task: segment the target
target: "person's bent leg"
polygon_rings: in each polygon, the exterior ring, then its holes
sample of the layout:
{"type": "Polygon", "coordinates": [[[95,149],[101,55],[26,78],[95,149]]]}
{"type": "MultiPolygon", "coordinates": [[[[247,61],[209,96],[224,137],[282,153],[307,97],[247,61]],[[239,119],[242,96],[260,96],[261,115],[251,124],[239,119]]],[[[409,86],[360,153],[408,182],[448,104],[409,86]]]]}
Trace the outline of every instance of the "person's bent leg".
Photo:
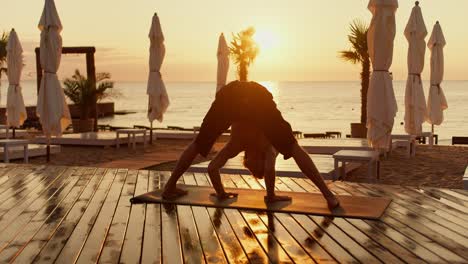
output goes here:
{"type": "Polygon", "coordinates": [[[238,195],[234,193],[226,193],[222,183],[221,178],[219,171],[225,164],[230,158],[234,157],[241,152],[241,149],[236,145],[229,142],[215,157],[208,165],[208,174],[212,183],[214,190],[215,188],[217,199],[224,199],[234,197],[238,195]]]}
{"type": "Polygon", "coordinates": [[[196,142],[192,142],[184,151],[180,157],[169,179],[165,185],[164,190],[162,194],[163,198],[173,199],[186,194],[186,191],[177,188],[176,185],[177,182],[184,172],[189,168],[193,161],[196,157],[198,153],[197,147],[195,143],[196,142]]]}
{"type": "Polygon", "coordinates": [[[275,168],[277,153],[271,146],[266,155],[265,162],[264,177],[267,195],[264,197],[265,203],[270,203],[282,201],[290,201],[293,199],[289,196],[282,196],[276,195],[275,190],[276,171],[275,168]]]}
{"type": "Polygon", "coordinates": [[[339,205],[339,201],[335,196],[329,189],[325,183],[314,163],[306,151],[295,142],[292,149],[292,156],[297,164],[301,170],[319,189],[327,201],[329,209],[333,209],[339,205]]]}

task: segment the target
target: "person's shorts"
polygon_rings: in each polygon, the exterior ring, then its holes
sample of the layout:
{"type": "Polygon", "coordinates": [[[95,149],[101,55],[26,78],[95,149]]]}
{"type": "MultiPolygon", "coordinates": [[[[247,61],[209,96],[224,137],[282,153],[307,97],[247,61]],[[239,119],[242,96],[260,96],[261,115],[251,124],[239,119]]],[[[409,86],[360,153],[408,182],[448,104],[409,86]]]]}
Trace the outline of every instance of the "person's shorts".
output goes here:
{"type": "Polygon", "coordinates": [[[237,102],[235,98],[231,98],[235,103],[225,101],[216,99],[209,110],[204,119],[199,132],[195,141],[198,151],[202,156],[206,157],[211,149],[216,140],[223,132],[227,130],[232,123],[239,122],[245,122],[257,127],[261,130],[272,145],[279,152],[287,159],[291,157],[294,144],[297,142],[294,136],[290,124],[282,117],[281,113],[277,108],[275,103],[272,99],[271,96],[260,96],[253,100],[249,100],[237,102]]]}

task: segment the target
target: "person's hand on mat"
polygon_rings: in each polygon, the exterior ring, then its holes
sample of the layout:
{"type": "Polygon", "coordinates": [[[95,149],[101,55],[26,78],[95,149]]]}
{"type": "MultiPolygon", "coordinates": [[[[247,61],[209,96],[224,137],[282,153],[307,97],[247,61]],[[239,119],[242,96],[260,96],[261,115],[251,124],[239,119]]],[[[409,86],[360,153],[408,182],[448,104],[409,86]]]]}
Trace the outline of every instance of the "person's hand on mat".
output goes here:
{"type": "Polygon", "coordinates": [[[171,189],[165,189],[161,195],[163,199],[169,200],[173,200],[188,194],[188,191],[175,187],[171,189]]]}
{"type": "Polygon", "coordinates": [[[272,203],[282,201],[291,201],[292,199],[292,197],[288,196],[270,195],[266,195],[268,196],[264,196],[264,201],[267,203],[272,203]]]}
{"type": "Polygon", "coordinates": [[[225,192],[221,194],[215,193],[211,193],[210,195],[215,197],[219,200],[221,201],[223,200],[230,199],[238,197],[238,193],[226,192],[225,192]]]}

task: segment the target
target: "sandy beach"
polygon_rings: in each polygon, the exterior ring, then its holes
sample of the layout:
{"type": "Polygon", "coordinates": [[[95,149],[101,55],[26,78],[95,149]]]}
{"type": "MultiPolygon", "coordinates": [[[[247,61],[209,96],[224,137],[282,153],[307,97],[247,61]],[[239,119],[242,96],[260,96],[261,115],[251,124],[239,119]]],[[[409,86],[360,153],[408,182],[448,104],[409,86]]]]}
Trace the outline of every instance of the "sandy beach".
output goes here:
{"type": "MultiPolygon", "coordinates": [[[[425,145],[419,145],[415,157],[407,158],[403,148],[395,148],[390,156],[381,160],[381,176],[380,183],[387,184],[409,186],[426,186],[446,188],[463,188],[462,178],[468,162],[468,147],[456,146],[435,146],[431,148],[425,145]]],[[[62,146],[61,153],[52,156],[49,164],[54,165],[103,167],[112,168],[146,169],[165,170],[172,170],[179,156],[191,140],[159,139],[144,149],[140,144],[135,151],[124,146],[118,149],[113,148],[74,146],[62,146]]],[[[367,177],[367,167],[363,166],[347,174],[346,180],[354,182],[371,182],[367,177]]],[[[209,160],[221,149],[225,142],[219,139],[206,159],[200,156],[193,162],[197,163],[209,160]]],[[[45,157],[30,158],[30,164],[46,164],[45,157]]]]}
{"type": "MultiPolygon", "coordinates": [[[[384,184],[411,186],[427,186],[445,188],[452,188],[463,189],[463,184],[462,179],[466,168],[468,165],[468,147],[458,146],[433,146],[432,148],[426,145],[417,145],[416,157],[407,158],[404,148],[395,148],[390,156],[381,160],[381,177],[379,183],[384,184]]],[[[357,182],[370,182],[367,178],[367,166],[363,166],[358,169],[348,174],[346,180],[357,182]]]]}

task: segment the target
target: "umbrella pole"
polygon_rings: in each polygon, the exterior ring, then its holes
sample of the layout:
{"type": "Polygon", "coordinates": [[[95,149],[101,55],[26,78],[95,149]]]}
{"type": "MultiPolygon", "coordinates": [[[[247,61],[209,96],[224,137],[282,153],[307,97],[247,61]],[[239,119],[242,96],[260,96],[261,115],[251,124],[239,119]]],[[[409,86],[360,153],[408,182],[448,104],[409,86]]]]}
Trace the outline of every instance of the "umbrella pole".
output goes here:
{"type": "Polygon", "coordinates": [[[153,122],[151,122],[150,125],[150,145],[154,144],[153,143],[153,122]]]}

